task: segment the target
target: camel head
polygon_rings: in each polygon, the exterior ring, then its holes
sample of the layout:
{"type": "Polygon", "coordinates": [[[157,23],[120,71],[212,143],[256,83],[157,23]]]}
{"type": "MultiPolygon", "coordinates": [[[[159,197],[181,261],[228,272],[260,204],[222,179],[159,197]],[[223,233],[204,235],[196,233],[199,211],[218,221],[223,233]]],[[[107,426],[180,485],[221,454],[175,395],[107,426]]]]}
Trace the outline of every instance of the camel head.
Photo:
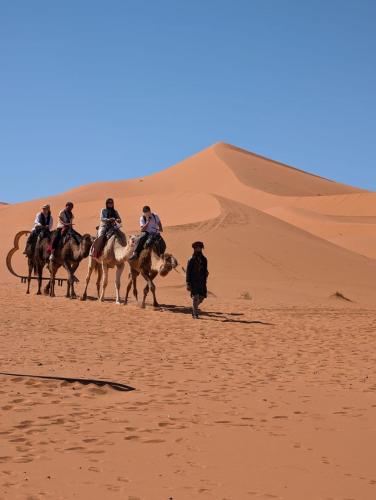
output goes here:
{"type": "Polygon", "coordinates": [[[128,239],[128,244],[130,248],[134,249],[138,241],[139,237],[139,236],[134,235],[130,235],[128,239]]]}
{"type": "Polygon", "coordinates": [[[80,245],[80,250],[83,257],[84,258],[85,258],[89,255],[90,249],[95,238],[88,234],[84,234],[82,237],[80,245]]]}
{"type": "Polygon", "coordinates": [[[127,241],[127,244],[125,248],[123,253],[121,253],[121,259],[119,260],[128,260],[133,254],[138,241],[139,237],[134,235],[130,235],[127,241]]]}
{"type": "Polygon", "coordinates": [[[159,273],[162,277],[167,275],[170,271],[174,269],[178,266],[178,262],[175,257],[171,254],[167,253],[165,253],[162,258],[163,261],[161,266],[159,270],[159,273]]]}

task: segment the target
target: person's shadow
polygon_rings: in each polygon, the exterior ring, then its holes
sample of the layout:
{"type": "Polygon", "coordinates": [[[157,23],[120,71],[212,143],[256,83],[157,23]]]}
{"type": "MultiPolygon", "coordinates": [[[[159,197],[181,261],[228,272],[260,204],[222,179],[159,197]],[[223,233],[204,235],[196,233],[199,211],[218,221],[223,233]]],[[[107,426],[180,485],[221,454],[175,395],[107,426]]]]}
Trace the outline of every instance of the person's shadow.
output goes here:
{"type": "MultiPolygon", "coordinates": [[[[226,312],[218,311],[201,311],[199,315],[201,319],[204,319],[214,321],[243,324],[257,324],[273,326],[273,324],[257,320],[250,320],[238,318],[241,316],[244,316],[244,313],[226,312]]],[[[179,306],[170,304],[160,304],[161,310],[166,310],[172,313],[181,314],[192,315],[192,307],[179,306]]]]}

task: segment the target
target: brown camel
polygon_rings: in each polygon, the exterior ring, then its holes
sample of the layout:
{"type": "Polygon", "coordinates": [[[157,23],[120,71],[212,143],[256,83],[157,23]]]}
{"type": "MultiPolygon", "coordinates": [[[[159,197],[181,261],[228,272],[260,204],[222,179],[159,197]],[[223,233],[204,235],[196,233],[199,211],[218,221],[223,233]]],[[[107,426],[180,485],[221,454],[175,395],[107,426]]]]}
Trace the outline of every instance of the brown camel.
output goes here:
{"type": "Polygon", "coordinates": [[[51,240],[51,232],[44,230],[42,230],[37,237],[35,243],[27,246],[25,251],[28,262],[28,278],[27,282],[28,284],[26,293],[29,294],[30,292],[31,275],[33,273],[38,276],[38,286],[37,295],[41,294],[43,271],[44,268],[48,262],[49,255],[47,250],[51,240]]]}
{"type": "Polygon", "coordinates": [[[86,300],[87,296],[87,290],[93,270],[97,272],[97,289],[98,297],[101,301],[105,301],[105,292],[108,282],[108,269],[116,267],[115,290],[116,288],[116,303],[120,305],[120,292],[121,276],[123,272],[125,263],[133,253],[137,239],[134,235],[130,237],[127,245],[125,233],[120,233],[120,238],[116,235],[111,236],[107,242],[100,257],[95,257],[90,255],[89,259],[88,270],[86,278],[86,284],[82,299],[82,300],[86,300]],[[102,289],[100,292],[100,283],[102,279],[102,289]]]}
{"type": "Polygon", "coordinates": [[[55,250],[55,259],[49,262],[48,266],[50,273],[50,282],[47,288],[51,297],[55,296],[54,290],[56,273],[60,267],[64,267],[68,274],[66,298],[76,298],[74,287],[74,283],[77,279],[74,274],[81,261],[88,256],[94,238],[88,234],[80,235],[75,232],[75,236],[71,235],[63,244],[61,247],[55,250]]]}
{"type": "Polygon", "coordinates": [[[127,303],[130,290],[133,284],[133,293],[136,300],[138,300],[137,283],[137,277],[141,274],[146,282],[141,307],[144,308],[146,300],[149,290],[151,290],[153,297],[153,307],[159,307],[156,297],[154,280],[157,275],[164,277],[172,270],[176,268],[178,264],[178,262],[172,254],[166,253],[159,255],[156,249],[155,244],[151,248],[143,249],[137,259],[129,262],[130,267],[130,271],[125,300],[125,304],[127,303]]]}

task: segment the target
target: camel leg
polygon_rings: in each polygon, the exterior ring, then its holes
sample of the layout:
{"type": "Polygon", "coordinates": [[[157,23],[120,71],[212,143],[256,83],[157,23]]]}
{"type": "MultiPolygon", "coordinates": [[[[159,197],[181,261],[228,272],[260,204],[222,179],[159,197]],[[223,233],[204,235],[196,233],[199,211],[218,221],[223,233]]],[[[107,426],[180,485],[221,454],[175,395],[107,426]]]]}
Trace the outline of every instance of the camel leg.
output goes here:
{"type": "Polygon", "coordinates": [[[55,286],[55,278],[57,270],[52,264],[52,268],[50,270],[50,282],[49,293],[50,297],[55,297],[55,290],[54,292],[55,286]]]}
{"type": "Polygon", "coordinates": [[[102,266],[103,274],[102,285],[102,289],[100,299],[100,301],[104,301],[105,294],[105,290],[107,286],[108,282],[108,269],[107,265],[103,263],[102,266]]]}
{"type": "Polygon", "coordinates": [[[33,269],[33,264],[30,258],[28,260],[28,272],[27,289],[26,294],[30,294],[30,292],[31,276],[33,269]]]}
{"type": "Polygon", "coordinates": [[[67,272],[67,287],[66,298],[72,298],[72,299],[76,298],[76,296],[74,288],[74,283],[75,279],[74,272],[75,272],[77,268],[79,263],[75,262],[71,263],[67,262],[63,265],[67,272]]]}
{"type": "MultiPolygon", "coordinates": [[[[144,290],[144,300],[146,299],[146,295],[148,294],[149,290],[152,292],[153,298],[153,307],[159,307],[159,305],[156,298],[156,294],[155,292],[156,288],[154,283],[153,281],[155,277],[156,277],[158,273],[156,272],[151,272],[150,274],[144,273],[142,273],[143,276],[147,283],[147,285],[144,290]]],[[[143,305],[145,305],[144,301],[143,305]]]]}
{"type": "Polygon", "coordinates": [[[124,304],[127,304],[128,302],[128,298],[130,290],[132,287],[132,280],[131,273],[129,273],[128,277],[128,281],[126,291],[124,302],[124,304]]]}
{"type": "Polygon", "coordinates": [[[146,303],[146,299],[149,292],[149,285],[147,284],[144,289],[143,292],[143,299],[141,304],[141,308],[145,308],[146,303]]]}
{"type": "Polygon", "coordinates": [[[76,279],[74,274],[78,267],[79,263],[80,262],[75,262],[70,266],[71,284],[71,289],[70,298],[73,299],[77,298],[74,287],[74,284],[76,279]]]}
{"type": "Polygon", "coordinates": [[[132,271],[132,280],[133,290],[133,294],[135,298],[136,302],[138,302],[138,298],[137,283],[137,279],[139,272],[138,274],[135,270],[133,273],[132,271]]]}
{"type": "Polygon", "coordinates": [[[71,273],[70,266],[67,263],[63,264],[64,269],[65,268],[67,272],[67,286],[65,298],[70,298],[71,294],[71,286],[72,282],[71,277],[71,273]]]}
{"type": "Polygon", "coordinates": [[[93,259],[90,257],[89,256],[89,261],[87,274],[85,280],[85,287],[81,300],[85,301],[87,298],[87,291],[89,283],[91,278],[92,272],[93,272],[95,267],[95,263],[93,259]]]}
{"type": "Polygon", "coordinates": [[[130,271],[128,278],[128,281],[125,299],[125,304],[127,304],[130,290],[133,286],[133,294],[136,301],[137,303],[138,301],[137,280],[137,276],[140,274],[135,270],[131,269],[131,273],[130,271]]]}
{"type": "Polygon", "coordinates": [[[37,295],[41,295],[42,294],[41,290],[42,286],[43,268],[43,266],[39,264],[37,269],[38,275],[38,286],[37,295]]]}
{"type": "Polygon", "coordinates": [[[157,302],[156,295],[156,287],[153,280],[157,275],[159,273],[155,272],[152,272],[150,275],[150,282],[149,286],[153,296],[153,307],[159,307],[159,303],[157,302]]]}
{"type": "Polygon", "coordinates": [[[153,307],[159,307],[159,303],[157,302],[156,295],[155,291],[156,289],[155,285],[151,279],[150,281],[150,285],[149,285],[151,292],[153,296],[153,307]]]}
{"type": "Polygon", "coordinates": [[[148,274],[144,272],[141,271],[141,273],[147,284],[146,285],[144,289],[143,299],[142,302],[141,307],[144,308],[145,308],[146,298],[149,292],[149,290],[153,284],[148,274]]]}
{"type": "Polygon", "coordinates": [[[96,284],[97,290],[97,294],[98,300],[100,297],[100,291],[103,274],[103,270],[101,265],[99,266],[97,266],[97,279],[96,284]]]}
{"type": "Polygon", "coordinates": [[[116,293],[116,304],[120,304],[121,303],[120,298],[121,275],[122,275],[124,268],[124,263],[123,263],[116,265],[115,289],[116,293]]]}

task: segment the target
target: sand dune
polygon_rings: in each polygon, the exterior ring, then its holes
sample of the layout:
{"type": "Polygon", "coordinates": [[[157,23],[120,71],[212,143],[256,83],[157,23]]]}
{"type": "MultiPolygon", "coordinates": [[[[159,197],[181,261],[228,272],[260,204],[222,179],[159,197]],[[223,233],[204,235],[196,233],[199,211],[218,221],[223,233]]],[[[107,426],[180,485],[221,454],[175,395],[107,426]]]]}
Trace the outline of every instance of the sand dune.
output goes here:
{"type": "MultiPolygon", "coordinates": [[[[74,201],[77,229],[94,235],[99,212],[105,198],[110,195],[116,199],[116,204],[123,217],[126,233],[136,232],[140,209],[145,203],[151,204],[163,220],[170,249],[183,264],[189,257],[191,239],[201,238],[206,242],[210,257],[214,293],[224,297],[237,297],[242,290],[251,290],[261,301],[274,300],[281,295],[281,289],[288,286],[290,292],[283,292],[284,301],[292,301],[320,297],[324,300],[339,288],[359,300],[374,301],[375,263],[363,257],[375,258],[376,229],[375,194],[324,179],[253,154],[232,146],[219,143],[172,167],[147,177],[124,181],[89,184],[48,199],[55,215],[68,199],[74,201]]],[[[36,200],[1,208],[0,219],[5,234],[1,244],[1,259],[11,246],[14,232],[31,227],[34,215],[43,200],[36,200]],[[10,214],[15,225],[6,224],[10,214]]],[[[8,277],[2,269],[3,280],[8,277]]]]}

